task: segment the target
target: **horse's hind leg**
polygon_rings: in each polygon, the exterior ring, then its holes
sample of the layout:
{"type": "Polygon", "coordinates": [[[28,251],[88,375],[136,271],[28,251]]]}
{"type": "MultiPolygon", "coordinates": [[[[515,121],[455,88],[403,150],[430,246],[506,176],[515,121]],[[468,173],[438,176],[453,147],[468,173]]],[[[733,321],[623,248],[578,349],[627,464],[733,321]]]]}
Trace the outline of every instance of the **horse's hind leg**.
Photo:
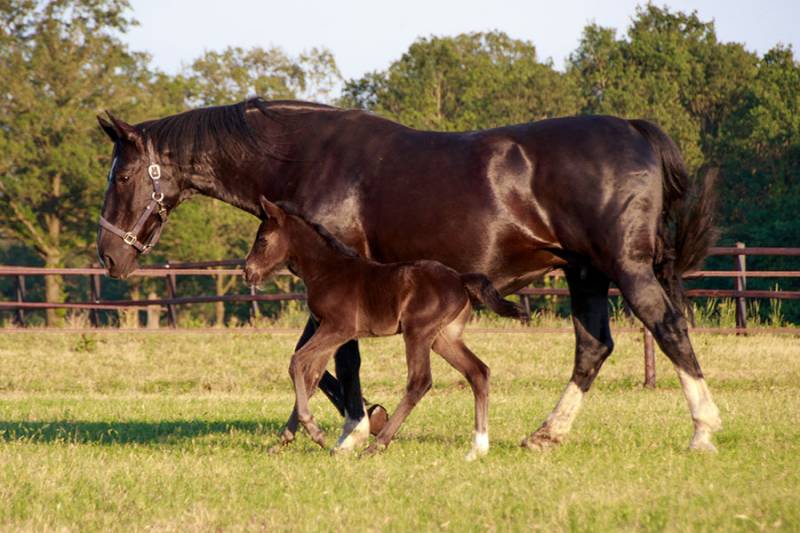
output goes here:
{"type": "Polygon", "coordinates": [[[691,450],[717,451],[711,441],[712,434],[722,428],[718,408],[714,403],[689,339],[687,323],[680,311],[676,309],[648,264],[635,263],[626,266],[620,275],[617,284],[633,312],[652,333],[656,341],[675,367],[688,403],[694,426],[694,432],[690,445],[691,450]]]}
{"type": "Polygon", "coordinates": [[[576,339],[575,360],[571,378],[555,408],[540,427],[521,442],[522,446],[531,449],[543,449],[557,445],[566,437],[579,410],[583,397],[588,391],[604,362],[613,350],[613,343],[609,327],[608,298],[609,279],[597,270],[585,266],[564,268],[570,291],[571,310],[576,339]]]}
{"type": "Polygon", "coordinates": [[[400,403],[376,438],[376,442],[369,446],[365,453],[373,453],[386,448],[405,419],[424,395],[428,392],[432,384],[430,361],[430,350],[434,334],[416,334],[412,331],[406,330],[404,334],[408,372],[406,390],[400,403]]]}
{"type": "Polygon", "coordinates": [[[440,355],[466,378],[472,389],[475,401],[475,429],[473,445],[470,451],[466,456],[467,461],[471,461],[487,454],[489,450],[488,421],[489,369],[464,343],[461,337],[462,331],[470,313],[470,307],[468,303],[463,312],[437,336],[433,345],[433,350],[440,355]]]}

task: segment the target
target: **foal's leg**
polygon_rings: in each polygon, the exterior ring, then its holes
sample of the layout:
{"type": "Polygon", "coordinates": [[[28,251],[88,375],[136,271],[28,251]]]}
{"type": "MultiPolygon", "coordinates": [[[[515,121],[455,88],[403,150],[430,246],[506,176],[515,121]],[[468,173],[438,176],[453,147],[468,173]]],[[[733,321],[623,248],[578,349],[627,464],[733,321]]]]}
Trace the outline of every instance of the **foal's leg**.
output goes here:
{"type": "MultiPolygon", "coordinates": [[[[319,387],[337,409],[340,414],[344,416],[344,398],[341,386],[335,377],[325,370],[319,384],[319,387]]],[[[282,447],[294,441],[298,426],[296,404],[281,433],[280,442],[269,451],[275,453],[280,451],[282,447]]],[[[295,352],[299,351],[311,338],[314,334],[318,326],[318,322],[310,315],[303,332],[295,347],[295,352]]]]}
{"type": "Polygon", "coordinates": [[[313,418],[308,405],[308,401],[320,379],[325,368],[336,347],[346,340],[336,332],[327,330],[323,324],[312,337],[309,342],[293,355],[289,367],[289,373],[294,383],[296,396],[295,409],[290,420],[294,418],[304,426],[314,442],[324,447],[324,437],[313,418]]]}
{"type": "Polygon", "coordinates": [[[434,334],[415,334],[406,330],[404,337],[408,370],[406,392],[400,403],[376,438],[376,442],[367,447],[366,453],[373,453],[385,449],[405,419],[414,407],[427,392],[431,388],[432,382],[430,363],[430,350],[434,334]]]}
{"type": "Polygon", "coordinates": [[[686,398],[694,425],[694,432],[689,448],[704,451],[717,451],[711,440],[711,435],[722,427],[719,411],[713,400],[690,342],[686,320],[674,306],[655,276],[650,264],[627,264],[617,283],[631,309],[651,332],[662,350],[672,362],[675,367],[686,398]]]}
{"type": "Polygon", "coordinates": [[[488,420],[489,368],[463,343],[461,336],[465,322],[469,315],[470,308],[469,303],[458,318],[444,329],[434,341],[433,350],[440,355],[467,379],[472,389],[475,401],[475,429],[474,440],[471,450],[465,457],[469,462],[487,454],[489,449],[488,420]]]}
{"type": "Polygon", "coordinates": [[[559,401],[552,412],[538,429],[522,441],[522,446],[531,449],[544,449],[561,443],[568,433],[579,410],[583,397],[590,387],[602,365],[613,349],[613,343],[610,332],[607,295],[610,282],[603,274],[589,267],[577,268],[567,267],[565,271],[570,291],[572,317],[576,336],[575,360],[572,376],[559,401]]]}

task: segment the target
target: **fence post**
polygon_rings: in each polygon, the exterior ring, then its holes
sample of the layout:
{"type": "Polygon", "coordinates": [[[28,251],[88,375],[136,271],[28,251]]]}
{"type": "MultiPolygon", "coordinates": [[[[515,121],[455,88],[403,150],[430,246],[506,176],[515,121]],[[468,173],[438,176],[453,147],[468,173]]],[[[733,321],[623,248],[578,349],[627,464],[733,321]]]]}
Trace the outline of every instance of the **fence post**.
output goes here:
{"type": "MultiPolygon", "coordinates": [[[[25,275],[17,275],[16,294],[16,298],[17,302],[24,302],[26,298],[26,290],[25,275]]],[[[25,315],[24,310],[21,306],[16,309],[16,322],[19,327],[25,327],[25,315]]]]}
{"type": "MultiPolygon", "coordinates": [[[[166,279],[168,298],[172,299],[176,297],[176,277],[174,273],[171,272],[167,274],[166,279]]],[[[171,328],[177,328],[177,318],[175,304],[167,304],[168,318],[168,323],[171,328]]],[[[169,262],[166,268],[170,268],[169,262]]]]}
{"type": "MultiPolygon", "coordinates": [[[[256,319],[260,316],[257,300],[251,300],[250,304],[250,318],[251,324],[254,324],[256,319]]],[[[256,293],[256,285],[250,285],[250,295],[255,297],[256,293]]]]}
{"type": "Polygon", "coordinates": [[[654,338],[649,330],[645,327],[643,329],[644,351],[644,363],[645,374],[643,386],[649,389],[654,389],[656,385],[655,354],[654,338]]]}
{"type": "MultiPolygon", "coordinates": [[[[91,274],[90,279],[90,298],[93,304],[99,303],[101,298],[101,285],[100,276],[97,274],[91,274]]],[[[100,326],[99,313],[98,309],[90,309],[90,321],[92,326],[96,328],[100,326]]],[[[92,268],[98,268],[99,264],[93,264],[92,268]]]]}
{"type": "MultiPolygon", "coordinates": [[[[746,291],[746,265],[745,244],[741,242],[736,242],[736,248],[742,252],[734,256],[734,270],[741,273],[735,279],[735,291],[746,291]]],[[[743,296],[737,296],[735,310],[736,318],[736,329],[747,329],[746,314],[746,298],[743,296]]],[[[745,333],[737,331],[737,335],[745,333]]]]}
{"type": "MultiPolygon", "coordinates": [[[[159,322],[160,321],[161,307],[160,305],[149,305],[146,307],[147,313],[147,321],[146,325],[147,329],[158,329],[160,325],[159,322]]],[[[155,292],[151,291],[146,298],[149,300],[155,300],[159,298],[155,292]]]]}

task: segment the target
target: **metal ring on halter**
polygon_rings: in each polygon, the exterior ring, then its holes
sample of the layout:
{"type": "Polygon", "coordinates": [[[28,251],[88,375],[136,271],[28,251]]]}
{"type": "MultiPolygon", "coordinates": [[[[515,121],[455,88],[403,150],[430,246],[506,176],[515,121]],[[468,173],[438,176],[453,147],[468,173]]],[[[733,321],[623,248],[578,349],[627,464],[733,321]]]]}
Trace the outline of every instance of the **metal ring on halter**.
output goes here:
{"type": "Polygon", "coordinates": [[[156,203],[161,204],[161,203],[164,199],[164,193],[162,192],[153,192],[152,194],[151,192],[151,197],[156,203]]]}
{"type": "Polygon", "coordinates": [[[123,237],[124,242],[129,245],[133,245],[137,242],[137,237],[132,233],[131,232],[127,232],[123,237]]]}

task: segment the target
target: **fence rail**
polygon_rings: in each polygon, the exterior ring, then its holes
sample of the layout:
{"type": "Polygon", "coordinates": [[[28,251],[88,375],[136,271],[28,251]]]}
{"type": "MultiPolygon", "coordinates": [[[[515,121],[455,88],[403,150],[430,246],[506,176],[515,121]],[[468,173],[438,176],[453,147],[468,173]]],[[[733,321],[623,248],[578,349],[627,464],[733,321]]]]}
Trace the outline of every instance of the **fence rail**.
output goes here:
{"type": "MultiPolygon", "coordinates": [[[[247,302],[251,304],[250,315],[255,316],[257,302],[305,300],[305,293],[293,292],[274,294],[258,294],[252,286],[249,294],[235,294],[188,296],[177,296],[176,276],[241,276],[244,261],[239,259],[217,261],[173,263],[153,266],[136,270],[131,276],[165,278],[167,297],[143,300],[102,300],[100,279],[107,274],[105,269],[97,267],[79,268],[57,268],[10,266],[0,266],[0,276],[14,277],[16,281],[15,301],[0,301],[0,311],[9,310],[15,312],[15,320],[19,326],[25,326],[24,311],[56,308],[90,310],[92,325],[97,327],[100,323],[96,312],[142,308],[157,309],[166,307],[168,324],[174,329],[178,324],[175,306],[193,304],[223,302],[247,302]],[[27,297],[26,276],[49,276],[47,275],[90,276],[90,302],[30,302],[27,297]]],[[[800,277],[800,271],[747,271],[745,257],[754,255],[800,257],[800,248],[750,247],[738,242],[736,247],[714,247],[708,255],[733,257],[732,270],[699,271],[687,273],[684,279],[711,279],[728,278],[733,280],[733,289],[715,289],[697,288],[686,291],[689,297],[731,298],[735,300],[736,328],[696,328],[697,331],[744,334],[762,332],[764,328],[747,328],[746,304],[747,298],[763,298],[783,300],[800,300],[800,291],[747,290],[747,278],[783,279],[800,277]]],[[[645,387],[655,387],[655,350],[652,335],[645,329],[643,335],[645,362],[645,387]]],[[[527,287],[516,292],[522,297],[524,305],[529,308],[531,296],[570,296],[567,288],[527,287]]],[[[768,332],[798,334],[799,330],[795,328],[769,328],[768,332]]],[[[619,289],[611,288],[609,296],[619,296],[619,289]]],[[[563,274],[557,271],[548,275],[557,278],[563,274]]],[[[543,328],[547,330],[568,331],[562,328],[543,328]]],[[[285,270],[278,275],[291,275],[285,270]]],[[[617,331],[625,331],[631,328],[622,328],[617,331]]],[[[526,331],[521,329],[504,331],[526,331]]]]}

